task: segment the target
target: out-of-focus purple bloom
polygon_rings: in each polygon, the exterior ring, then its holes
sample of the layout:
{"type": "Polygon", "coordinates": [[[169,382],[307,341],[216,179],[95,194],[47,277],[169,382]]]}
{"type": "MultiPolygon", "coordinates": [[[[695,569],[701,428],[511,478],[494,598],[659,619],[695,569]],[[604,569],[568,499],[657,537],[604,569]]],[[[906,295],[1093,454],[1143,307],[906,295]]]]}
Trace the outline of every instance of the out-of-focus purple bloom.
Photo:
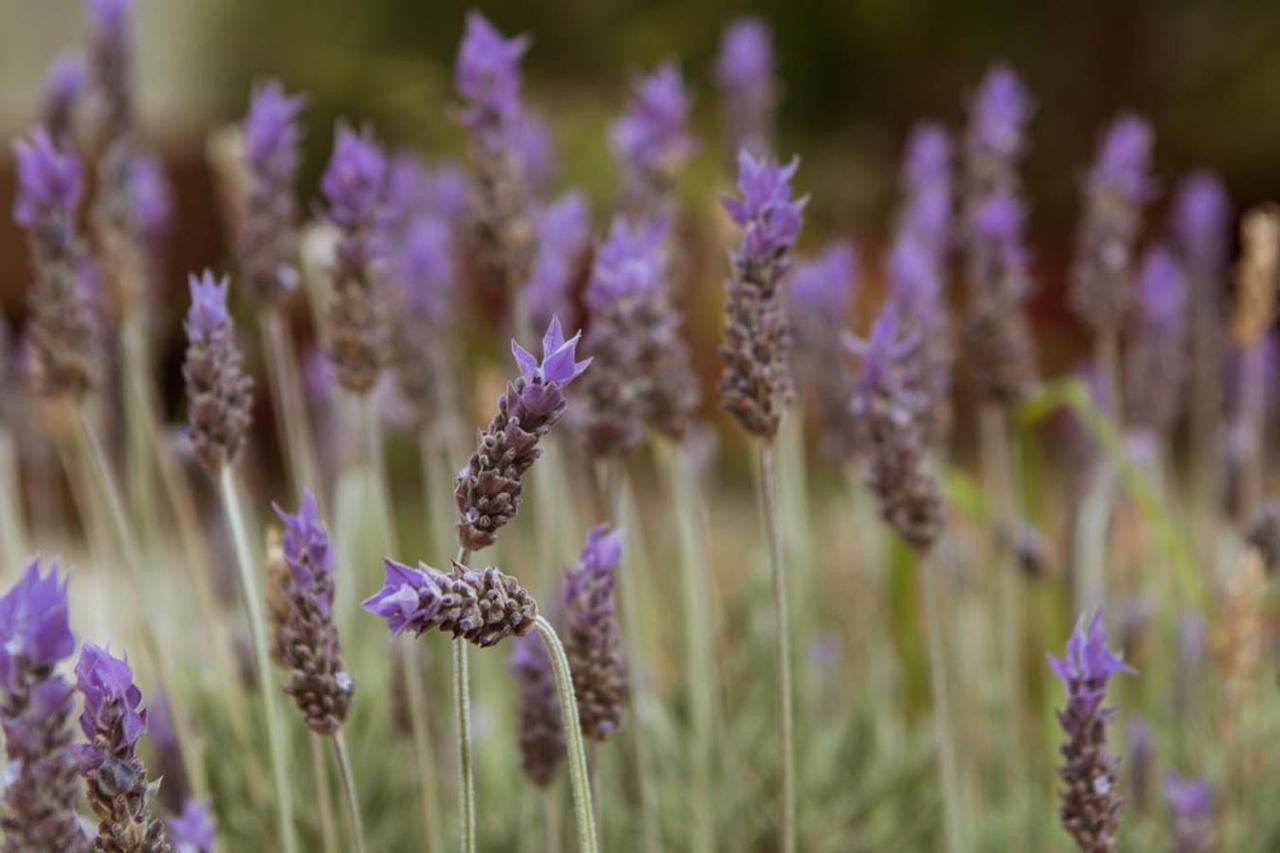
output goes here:
{"type": "Polygon", "coordinates": [[[735,20],[726,27],[722,35],[716,67],[716,81],[721,90],[730,151],[749,150],[758,157],[767,154],[772,134],[773,114],[777,98],[772,35],[767,24],[757,18],[743,17],[735,20]]]}
{"type": "Polygon", "coordinates": [[[385,582],[379,592],[362,603],[363,610],[385,620],[393,636],[409,630],[417,637],[434,629],[483,647],[491,646],[509,636],[522,636],[532,631],[537,614],[537,602],[512,578],[492,566],[478,572],[454,562],[452,573],[446,574],[424,564],[415,569],[387,558],[384,562],[385,582]]]}
{"type": "Polygon", "coordinates": [[[1069,641],[1065,658],[1048,657],[1050,667],[1063,683],[1067,693],[1067,707],[1058,713],[1058,719],[1069,739],[1060,750],[1066,762],[1058,771],[1066,786],[1063,790],[1060,817],[1064,827],[1082,850],[1114,850],[1119,814],[1123,802],[1116,791],[1117,760],[1107,749],[1108,726],[1114,711],[1103,707],[1108,681],[1118,673],[1136,673],[1109,646],[1100,608],[1088,623],[1082,615],[1069,641]]]}
{"type": "Polygon", "coordinates": [[[1214,795],[1212,784],[1207,780],[1188,779],[1171,772],[1165,781],[1165,800],[1169,811],[1174,853],[1210,853],[1215,849],[1214,816],[1214,795]]]}
{"type": "Polygon", "coordinates": [[[170,818],[168,822],[170,841],[173,845],[174,853],[212,853],[217,843],[217,832],[211,809],[204,803],[194,799],[187,799],[181,814],[170,818]]]}
{"type": "Polygon", "coordinates": [[[33,560],[27,567],[21,578],[0,600],[0,688],[10,691],[19,690],[30,671],[49,669],[72,654],[76,643],[69,627],[66,579],[59,581],[56,563],[50,565],[48,574],[42,576],[39,560],[33,560]]]}
{"type": "Polygon", "coordinates": [[[1157,246],[1148,252],[1141,269],[1138,300],[1141,311],[1136,338],[1130,348],[1126,365],[1127,395],[1131,410],[1130,425],[1135,429],[1148,431],[1154,437],[1166,435],[1173,425],[1182,406],[1187,370],[1187,280],[1173,251],[1164,246],[1157,246]]]}
{"type": "Polygon", "coordinates": [[[525,315],[528,323],[535,328],[545,327],[553,317],[559,316],[572,323],[571,289],[590,238],[590,210],[585,196],[580,191],[570,191],[552,203],[540,208],[535,217],[538,245],[529,282],[523,293],[525,315]]]}
{"type": "Polygon", "coordinates": [[[564,600],[566,629],[565,651],[570,663],[583,736],[596,741],[606,740],[620,726],[626,689],[626,678],[615,599],[617,572],[622,556],[622,541],[620,533],[604,524],[590,530],[577,567],[566,571],[564,579],[564,600]]]}
{"type": "Polygon", "coordinates": [[[466,174],[453,162],[443,162],[427,173],[426,188],[426,203],[428,211],[434,216],[456,226],[457,221],[464,215],[467,206],[470,188],[466,174]]]}
{"type": "Polygon", "coordinates": [[[44,232],[63,232],[72,228],[83,188],[83,171],[79,160],[73,153],[60,151],[44,128],[37,128],[28,140],[20,140],[14,144],[17,166],[18,186],[14,209],[14,220],[23,227],[44,232]]]}
{"type": "Polygon", "coordinates": [[[130,36],[133,8],[133,0],[86,0],[86,11],[89,24],[89,64],[97,96],[99,132],[101,138],[109,145],[120,139],[131,130],[133,122],[133,48],[130,36]]]}
{"type": "Polygon", "coordinates": [[[653,292],[664,286],[667,269],[666,245],[669,229],[665,220],[658,219],[641,222],[635,222],[621,216],[614,218],[608,237],[598,248],[586,292],[586,302],[594,313],[622,299],[632,295],[653,292]]]}
{"type": "MultiPolygon", "coordinates": [[[[857,272],[857,250],[851,242],[841,241],[829,245],[817,260],[797,265],[791,276],[789,291],[789,302],[794,316],[807,315],[817,318],[823,317],[842,327],[851,309],[857,272]]],[[[801,343],[798,331],[796,343],[801,343]]]]}
{"type": "Polygon", "coordinates": [[[1183,272],[1173,252],[1167,246],[1158,246],[1148,252],[1141,269],[1139,285],[1139,302],[1144,322],[1165,331],[1173,331],[1176,326],[1181,326],[1185,320],[1187,285],[1183,272]]]}
{"type": "Polygon", "coordinates": [[[1231,202],[1220,179],[1211,172],[1203,170],[1191,173],[1179,185],[1174,199],[1171,217],[1171,227],[1184,261],[1196,277],[1204,280],[1201,286],[1212,289],[1215,293],[1221,291],[1224,283],[1220,279],[1225,276],[1229,250],[1231,209],[1231,202]]]}
{"type": "Polygon", "coordinates": [[[84,98],[88,85],[88,72],[83,54],[68,51],[59,55],[51,65],[46,76],[41,107],[41,122],[48,130],[51,136],[61,144],[68,145],[73,142],[76,129],[77,111],[84,98]]]}
{"type": "Polygon", "coordinates": [[[298,121],[299,115],[306,102],[305,95],[288,95],[279,80],[271,79],[255,86],[243,127],[246,163],[256,179],[268,185],[280,187],[291,185],[299,167],[302,132],[298,121]]]}
{"type": "Polygon", "coordinates": [[[695,140],[688,134],[687,127],[690,105],[679,69],[674,63],[666,63],[635,85],[627,112],[611,127],[610,138],[615,156],[626,171],[638,201],[649,213],[658,213],[675,180],[697,148],[695,140]]]}
{"type": "Polygon", "coordinates": [[[1151,127],[1146,121],[1133,115],[1123,115],[1115,121],[1104,136],[1096,163],[1087,180],[1092,192],[1116,194],[1129,204],[1137,205],[1150,200],[1156,191],[1155,181],[1150,172],[1154,137],[1151,127]]]}
{"type": "Polygon", "coordinates": [[[502,136],[513,131],[523,116],[520,101],[520,63],[530,44],[528,37],[522,35],[508,40],[479,12],[472,11],[468,14],[465,33],[456,59],[455,82],[459,94],[466,103],[462,120],[471,130],[495,143],[501,143],[502,136]]]}
{"type": "Polygon", "coordinates": [[[56,563],[51,565],[47,575],[42,575],[38,559],[32,561],[16,584],[0,600],[0,727],[4,735],[7,773],[3,793],[4,813],[0,821],[8,850],[53,849],[87,853],[90,844],[81,831],[76,810],[77,790],[76,767],[68,721],[72,711],[73,687],[53,671],[55,666],[74,652],[75,641],[69,629],[66,582],[58,578],[56,563]]]}
{"type": "Polygon", "coordinates": [[[538,197],[551,189],[559,167],[555,141],[550,125],[539,115],[526,111],[514,127],[512,133],[512,144],[521,167],[521,173],[531,191],[538,197]]]}
{"type": "Polygon", "coordinates": [[[554,317],[542,340],[542,360],[540,361],[513,339],[511,343],[511,348],[522,378],[532,386],[541,385],[554,385],[561,389],[583,374],[592,362],[590,358],[580,361],[575,360],[576,349],[581,337],[581,332],[566,340],[559,319],[554,317]]]}
{"type": "Polygon", "coordinates": [[[566,754],[561,712],[551,659],[541,637],[531,634],[515,639],[510,664],[511,671],[517,683],[519,698],[518,706],[519,736],[523,769],[536,786],[546,788],[554,779],[555,773],[566,754]]]}
{"type": "Polygon", "coordinates": [[[968,143],[971,147],[970,156],[988,156],[1010,162],[1020,157],[1025,141],[1025,130],[1034,109],[1033,102],[1016,73],[1008,65],[997,63],[988,70],[971,103],[968,130],[969,134],[968,143]]]}
{"type": "Polygon", "coordinates": [[[899,223],[900,233],[910,236],[931,252],[940,256],[948,250],[952,215],[951,142],[945,130],[938,124],[926,122],[915,126],[907,142],[902,178],[904,201],[899,223]]]}
{"type": "Polygon", "coordinates": [[[346,125],[338,124],[333,151],[325,172],[321,179],[321,187],[329,202],[328,216],[340,229],[349,230],[367,227],[376,214],[384,192],[387,173],[387,160],[383,151],[368,131],[358,133],[346,125]]]}
{"type": "Polygon", "coordinates": [[[135,154],[130,164],[129,187],[134,224],[138,234],[144,241],[153,245],[167,234],[171,224],[174,202],[173,193],[160,161],[150,154],[135,154]]]}
{"type": "Polygon", "coordinates": [[[905,376],[907,393],[902,401],[913,400],[917,406],[915,416],[927,442],[934,447],[944,440],[951,421],[951,377],[953,357],[946,311],[943,301],[943,271],[939,264],[940,257],[933,248],[908,232],[899,234],[891,249],[888,262],[890,297],[898,307],[904,335],[917,342],[918,351],[911,360],[914,366],[905,376]]]}
{"type": "Polygon", "coordinates": [[[772,265],[779,277],[785,269],[783,257],[797,239],[802,223],[802,213],[808,201],[808,196],[793,201],[791,182],[800,164],[797,157],[784,167],[769,158],[757,160],[745,151],[739,153],[739,171],[738,186],[741,198],[723,197],[722,203],[732,220],[745,230],[740,255],[745,263],[761,269],[772,265]]]}

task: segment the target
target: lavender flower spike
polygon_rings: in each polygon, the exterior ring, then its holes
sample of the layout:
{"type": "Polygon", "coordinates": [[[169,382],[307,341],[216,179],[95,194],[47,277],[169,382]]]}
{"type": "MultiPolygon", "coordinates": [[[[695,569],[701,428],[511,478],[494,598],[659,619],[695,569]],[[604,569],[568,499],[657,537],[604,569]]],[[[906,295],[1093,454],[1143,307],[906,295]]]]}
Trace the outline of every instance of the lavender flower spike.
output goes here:
{"type": "Polygon", "coordinates": [[[650,215],[665,215],[676,179],[698,146],[687,130],[690,104],[679,69],[674,63],[666,63],[637,83],[628,110],[610,129],[610,139],[615,156],[626,173],[633,209],[650,215]]]}
{"type": "Polygon", "coordinates": [[[50,67],[46,77],[41,109],[41,120],[53,139],[63,146],[74,147],[78,125],[78,111],[84,99],[88,83],[87,69],[83,54],[67,52],[58,56],[50,67]]]}
{"type": "Polygon", "coordinates": [[[519,741],[524,772],[537,787],[546,788],[554,781],[555,773],[566,754],[564,733],[551,659],[541,638],[531,634],[514,639],[510,667],[517,684],[519,701],[518,707],[519,741]]]}
{"type": "Polygon", "coordinates": [[[1180,183],[1174,199],[1170,225],[1182,258],[1189,271],[1201,282],[1200,286],[1211,291],[1220,303],[1222,289],[1221,282],[1225,277],[1230,249],[1230,221],[1232,214],[1231,203],[1224,186],[1218,177],[1208,171],[1196,171],[1180,183]]]}
{"type": "Polygon", "coordinates": [[[66,583],[58,578],[56,563],[42,576],[39,560],[32,560],[19,581],[0,600],[0,727],[4,734],[6,762],[11,775],[4,789],[0,826],[7,851],[52,849],[86,853],[92,846],[81,830],[77,812],[77,764],[68,723],[72,712],[73,687],[53,669],[73,653],[76,644],[69,628],[66,583]]]}
{"type": "Polygon", "coordinates": [[[222,466],[233,461],[247,432],[251,417],[253,382],[242,370],[241,359],[227,305],[228,278],[217,279],[206,270],[202,275],[188,278],[192,300],[185,323],[188,345],[183,368],[188,400],[189,435],[197,456],[210,472],[216,474],[222,466]]]}
{"type": "Polygon", "coordinates": [[[1170,248],[1159,246],[1148,252],[1141,269],[1139,285],[1139,305],[1141,313],[1137,337],[1129,350],[1126,367],[1127,397],[1131,402],[1130,425],[1157,437],[1166,436],[1179,414],[1187,372],[1187,282],[1182,268],[1170,248]]]}
{"type": "Polygon", "coordinates": [[[1186,779],[1172,772],[1165,781],[1165,801],[1169,810],[1174,853],[1212,853],[1215,849],[1214,816],[1214,798],[1212,784],[1206,780],[1186,779]]]}
{"type": "Polygon", "coordinates": [[[721,404],[748,433],[768,440],[777,433],[782,411],[792,398],[792,384],[787,363],[790,337],[779,288],[790,264],[789,253],[799,233],[807,197],[793,201],[790,182],[798,166],[798,159],[783,167],[769,160],[756,161],[745,150],[739,154],[739,198],[724,198],[723,203],[732,220],[744,229],[742,244],[732,255],[732,271],[727,286],[726,331],[720,350],[725,363],[720,380],[721,404]]]}
{"type": "Polygon", "coordinates": [[[335,556],[314,495],[307,490],[297,514],[289,515],[276,506],[276,513],[284,524],[283,556],[289,570],[285,580],[286,615],[277,632],[277,643],[284,664],[292,673],[283,691],[293,698],[311,730],[319,734],[333,734],[344,724],[355,687],[355,681],[345,669],[339,637],[333,614],[335,556]]]}
{"type": "Polygon", "coordinates": [[[77,229],[77,212],[83,188],[82,165],[73,154],[59,150],[44,129],[36,129],[28,140],[16,142],[18,190],[13,213],[15,221],[26,230],[36,278],[30,304],[31,320],[28,334],[31,381],[37,392],[46,397],[80,399],[92,386],[97,363],[96,332],[85,281],[90,271],[86,251],[77,229]]]}
{"type": "Polygon", "coordinates": [[[332,300],[326,313],[330,327],[330,355],[340,383],[354,394],[363,395],[372,390],[387,359],[387,334],[384,317],[375,294],[372,269],[377,231],[385,198],[388,167],[384,153],[368,132],[358,134],[342,124],[337,127],[333,152],[320,184],[328,202],[327,216],[340,232],[332,300]]]}
{"type": "Polygon", "coordinates": [[[81,772],[86,781],[90,805],[99,819],[99,830],[94,849],[143,853],[169,853],[171,849],[162,822],[150,816],[150,807],[158,792],[159,781],[149,784],[145,767],[137,755],[137,743],[146,731],[147,711],[141,708],[142,694],[133,681],[133,673],[126,660],[114,657],[106,649],[86,643],[76,666],[77,688],[84,698],[84,710],[80,718],[80,726],[88,743],[79,747],[81,772]]]}
{"type": "Polygon", "coordinates": [[[564,581],[564,603],[566,618],[565,652],[569,660],[583,736],[596,741],[605,741],[621,724],[627,685],[615,599],[618,567],[621,561],[622,543],[620,534],[605,524],[590,530],[577,566],[566,571],[564,581]]]}
{"type": "Polygon", "coordinates": [[[768,154],[773,133],[774,113],[778,96],[774,65],[772,34],[767,24],[757,18],[743,17],[730,23],[722,35],[716,69],[716,80],[721,92],[724,119],[730,151],[746,150],[757,156],[768,154]]]}
{"type": "Polygon", "coordinates": [[[195,799],[187,799],[181,815],[173,817],[168,820],[169,835],[173,846],[174,853],[213,853],[217,842],[216,826],[211,811],[207,805],[195,799]]]}
{"type": "Polygon", "coordinates": [[[243,165],[247,179],[243,211],[236,240],[236,252],[241,274],[256,299],[265,303],[278,300],[294,290],[298,282],[297,202],[293,191],[300,160],[301,131],[297,118],[306,101],[299,95],[287,95],[278,80],[270,80],[255,87],[249,109],[243,123],[243,165]]]}
{"type": "Polygon", "coordinates": [[[465,34],[456,59],[455,76],[457,91],[467,105],[462,119],[465,125],[474,132],[485,137],[488,145],[498,147],[506,142],[501,138],[511,132],[522,117],[520,101],[520,63],[530,44],[528,36],[518,36],[508,40],[479,12],[472,11],[468,14],[465,34]]]}
{"type": "Polygon", "coordinates": [[[1143,208],[1155,193],[1154,179],[1150,175],[1153,138],[1150,125],[1135,116],[1127,115],[1116,120],[1103,137],[1097,160],[1085,183],[1086,209],[1077,239],[1076,259],[1072,274],[1070,301],[1073,308],[1098,333],[1111,334],[1118,327],[1128,304],[1134,261],[1134,245],[1140,229],[1143,208]]]}
{"type": "Polygon", "coordinates": [[[1100,608],[1088,623],[1082,614],[1068,644],[1066,658],[1049,657],[1050,667],[1067,689],[1067,707],[1058,713],[1058,720],[1069,738],[1060,750],[1066,762],[1058,772],[1066,786],[1062,792],[1060,819],[1081,850],[1090,853],[1104,853],[1115,849],[1119,814],[1122,802],[1117,790],[1117,760],[1109,751],[1107,742],[1108,726],[1114,711],[1103,706],[1107,684],[1114,674],[1137,672],[1124,663],[1122,657],[1108,648],[1100,608]]]}
{"type": "Polygon", "coordinates": [[[128,134],[133,129],[134,119],[133,47],[129,33],[133,9],[133,0],[87,0],[85,5],[89,26],[89,62],[95,90],[98,133],[101,140],[109,144],[128,134]]]}
{"type": "Polygon", "coordinates": [[[475,551],[493,544],[498,530],[515,516],[521,500],[523,477],[542,453],[537,444],[563,416],[566,408],[564,388],[583,373],[591,363],[591,358],[577,362],[575,355],[580,333],[566,340],[558,319],[553,319],[543,339],[543,357],[540,361],[513,340],[512,349],[520,374],[498,400],[498,411],[486,429],[480,433],[477,448],[467,465],[459,472],[454,493],[459,516],[457,530],[460,547],[475,551]]]}
{"type": "Polygon", "coordinates": [[[580,192],[572,190],[550,204],[540,208],[534,215],[537,235],[537,248],[529,280],[522,293],[522,309],[527,322],[534,328],[543,328],[557,315],[567,322],[572,322],[571,289],[579,273],[590,239],[590,211],[585,196],[580,192]]]}
{"type": "Polygon", "coordinates": [[[474,570],[455,562],[450,573],[446,574],[424,564],[415,569],[387,558],[384,562],[385,582],[380,591],[362,603],[364,610],[386,621],[393,636],[407,631],[419,636],[433,630],[466,640],[480,647],[489,647],[510,636],[523,636],[532,631],[538,612],[536,600],[512,577],[504,574],[496,567],[474,570]]]}

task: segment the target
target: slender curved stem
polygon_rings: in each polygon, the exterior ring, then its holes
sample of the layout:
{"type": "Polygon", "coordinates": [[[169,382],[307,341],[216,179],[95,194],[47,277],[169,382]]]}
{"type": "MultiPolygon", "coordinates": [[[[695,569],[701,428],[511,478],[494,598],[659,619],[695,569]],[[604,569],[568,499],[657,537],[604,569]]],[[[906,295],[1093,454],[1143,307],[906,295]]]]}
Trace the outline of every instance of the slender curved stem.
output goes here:
{"type": "Polygon", "coordinates": [[[260,592],[254,568],[255,563],[236,483],[230,466],[224,465],[219,473],[219,485],[224,508],[233,538],[243,600],[255,654],[255,664],[264,708],[275,789],[281,847],[287,853],[294,853],[297,848],[293,818],[292,788],[287,766],[286,748],[277,699],[277,687],[272,681],[264,620],[259,597],[260,592]]]}
{"type": "Polygon", "coordinates": [[[320,479],[312,435],[302,395],[296,353],[291,335],[279,306],[272,304],[262,309],[258,316],[259,329],[275,415],[282,433],[278,438],[289,464],[289,474],[295,492],[294,499],[300,500],[304,490],[309,489],[320,498],[320,479]]]}
{"type": "Polygon", "coordinates": [[[935,574],[937,568],[930,564],[927,554],[922,553],[918,562],[918,570],[923,591],[931,684],[934,701],[933,720],[941,785],[946,849],[947,853],[958,853],[963,849],[961,840],[958,771],[951,728],[946,676],[945,654],[941,632],[940,615],[941,607],[935,574]]]}
{"type": "Polygon", "coordinates": [[[550,655],[559,698],[569,767],[579,850],[583,853],[596,853],[598,847],[587,760],[569,664],[562,645],[550,623],[542,615],[535,619],[535,626],[550,655]]]}
{"type": "Polygon", "coordinates": [[[340,728],[333,736],[333,742],[344,790],[354,847],[357,853],[364,853],[365,847],[363,825],[352,771],[344,733],[340,728]]]}
{"type": "Polygon", "coordinates": [[[309,738],[312,764],[316,787],[322,846],[325,853],[335,853],[337,847],[333,816],[333,810],[324,753],[323,736],[313,732],[309,738]]]}
{"type": "Polygon", "coordinates": [[[796,846],[795,828],[796,810],[794,743],[793,695],[786,577],[782,554],[774,447],[772,442],[761,442],[759,450],[761,501],[770,557],[776,621],[776,636],[779,672],[779,697],[781,705],[782,733],[783,812],[781,849],[786,853],[794,853],[796,846]]]}
{"type": "Polygon", "coordinates": [[[411,719],[412,737],[420,789],[420,805],[426,849],[431,853],[440,853],[444,848],[440,837],[439,800],[435,782],[435,761],[427,712],[426,692],[424,686],[416,642],[411,638],[406,638],[403,661],[411,719]]]}
{"type": "MultiPolygon", "coordinates": [[[[463,853],[477,853],[476,829],[473,752],[471,735],[469,674],[466,641],[456,637],[452,642],[452,665],[455,730],[458,749],[460,811],[460,846],[463,853]]],[[[459,550],[455,561],[466,566],[470,552],[464,548],[459,550]]]]}

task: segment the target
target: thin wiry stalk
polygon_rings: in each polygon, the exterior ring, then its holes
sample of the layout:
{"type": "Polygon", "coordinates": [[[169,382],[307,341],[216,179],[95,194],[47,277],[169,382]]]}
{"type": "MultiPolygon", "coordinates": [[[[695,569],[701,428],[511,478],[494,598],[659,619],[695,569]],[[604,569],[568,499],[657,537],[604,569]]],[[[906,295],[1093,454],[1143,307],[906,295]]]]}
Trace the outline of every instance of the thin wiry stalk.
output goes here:
{"type": "Polygon", "coordinates": [[[146,378],[151,375],[146,337],[145,318],[140,309],[127,312],[123,321],[122,338],[125,414],[126,453],[130,504],[144,531],[150,533],[157,530],[158,519],[154,499],[155,471],[153,466],[155,450],[149,441],[150,425],[155,417],[154,398],[146,378]]]}
{"type": "Polygon", "coordinates": [[[236,482],[231,467],[224,465],[219,473],[219,485],[224,511],[231,529],[242,595],[255,656],[255,665],[264,709],[276,797],[279,838],[284,853],[295,853],[297,846],[293,817],[292,787],[288,771],[286,745],[280,718],[277,687],[273,682],[264,621],[260,599],[261,589],[254,567],[255,563],[236,482]]]}
{"type": "Polygon", "coordinates": [[[363,421],[364,436],[367,442],[366,461],[370,493],[374,502],[375,519],[381,546],[384,552],[394,548],[396,540],[394,521],[391,513],[389,493],[383,461],[383,440],[381,423],[375,401],[368,395],[358,401],[363,421]]]}
{"type": "Polygon", "coordinates": [[[316,787],[322,846],[325,853],[333,853],[337,850],[332,801],[329,785],[324,751],[323,736],[313,732],[309,738],[311,758],[316,787]]]}
{"type": "Polygon", "coordinates": [[[709,853],[714,847],[714,826],[713,799],[710,792],[714,745],[715,697],[719,682],[716,664],[712,650],[712,622],[709,590],[705,574],[709,565],[700,523],[701,499],[693,472],[693,464],[681,448],[662,441],[657,447],[662,456],[678,534],[679,554],[684,599],[685,635],[688,657],[685,669],[690,706],[690,784],[693,818],[691,824],[690,849],[696,853],[709,853]]]}
{"type": "MultiPolygon", "coordinates": [[[[455,731],[458,753],[460,813],[460,847],[463,853],[477,853],[472,734],[471,730],[469,676],[466,640],[460,637],[452,640],[452,667],[455,731]]],[[[456,560],[460,565],[467,565],[470,556],[468,549],[460,548],[456,560]]]]}
{"type": "Polygon", "coordinates": [[[782,734],[783,810],[781,848],[784,853],[794,853],[796,846],[796,807],[794,743],[793,696],[786,575],[783,562],[774,447],[772,441],[762,441],[759,446],[759,474],[761,507],[769,549],[775,610],[782,734]]]}
{"type": "Polygon", "coordinates": [[[417,651],[417,643],[407,637],[403,645],[405,678],[411,718],[412,738],[420,792],[420,805],[426,849],[431,853],[439,853],[444,849],[440,833],[440,814],[439,796],[435,781],[435,759],[427,712],[426,692],[417,651]]]}
{"type": "Polygon", "coordinates": [[[13,436],[7,427],[0,425],[0,540],[3,544],[4,574],[5,578],[18,577],[28,552],[27,539],[21,515],[20,490],[13,436]]]}
{"type": "Polygon", "coordinates": [[[562,645],[550,623],[541,615],[535,619],[535,625],[550,655],[558,692],[567,753],[577,829],[578,846],[580,853],[595,853],[599,848],[596,831],[587,761],[569,664],[562,645]]]}
{"type": "Polygon", "coordinates": [[[289,464],[289,473],[293,488],[295,501],[300,500],[304,490],[309,489],[316,495],[322,494],[313,438],[302,395],[296,353],[291,335],[278,306],[273,303],[264,308],[259,315],[259,328],[276,422],[284,427],[281,438],[289,464]]]}
{"type": "MultiPolygon", "coordinates": [[[[124,501],[104,448],[83,407],[76,406],[77,434],[83,459],[82,464],[90,469],[101,500],[105,503],[128,580],[138,601],[148,601],[147,588],[141,575],[142,570],[141,553],[126,513],[124,501]]],[[[181,702],[172,686],[176,685],[152,621],[144,619],[142,623],[143,648],[147,662],[171,704],[172,717],[184,769],[195,791],[202,797],[207,795],[207,782],[196,744],[183,712],[177,705],[181,702]]]]}
{"type": "Polygon", "coordinates": [[[339,729],[332,737],[345,796],[354,848],[359,853],[365,853],[364,833],[356,789],[343,730],[339,729]]]}
{"type": "Polygon", "coordinates": [[[945,847],[947,853],[958,853],[963,850],[960,820],[960,788],[948,697],[945,654],[941,628],[941,607],[936,570],[926,554],[921,554],[917,566],[924,598],[926,630],[931,684],[934,701],[933,720],[942,795],[945,847]]]}

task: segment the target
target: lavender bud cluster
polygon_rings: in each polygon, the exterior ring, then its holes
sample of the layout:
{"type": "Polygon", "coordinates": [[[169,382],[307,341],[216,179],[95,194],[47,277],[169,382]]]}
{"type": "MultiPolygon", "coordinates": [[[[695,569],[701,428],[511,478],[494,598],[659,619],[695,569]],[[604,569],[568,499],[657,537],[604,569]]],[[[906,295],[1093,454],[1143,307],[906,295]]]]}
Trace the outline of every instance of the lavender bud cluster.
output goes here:
{"type": "Polygon", "coordinates": [[[206,270],[201,276],[190,276],[189,283],[192,301],[185,323],[188,342],[183,370],[188,400],[189,436],[197,457],[212,474],[234,460],[243,442],[251,420],[253,381],[242,369],[240,351],[235,341],[234,330],[227,307],[228,278],[217,279],[206,270]]]}
{"type": "Polygon", "coordinates": [[[555,773],[567,754],[558,695],[550,656],[541,638],[533,633],[514,639],[510,667],[517,684],[518,694],[518,734],[523,770],[533,783],[541,788],[546,788],[554,781],[555,773]]]}
{"type": "Polygon", "coordinates": [[[565,651],[569,661],[579,713],[582,734],[591,740],[604,741],[617,730],[621,723],[627,688],[627,679],[615,598],[615,593],[622,546],[620,533],[602,524],[589,532],[577,566],[565,572],[563,598],[566,628],[565,651]]]}

